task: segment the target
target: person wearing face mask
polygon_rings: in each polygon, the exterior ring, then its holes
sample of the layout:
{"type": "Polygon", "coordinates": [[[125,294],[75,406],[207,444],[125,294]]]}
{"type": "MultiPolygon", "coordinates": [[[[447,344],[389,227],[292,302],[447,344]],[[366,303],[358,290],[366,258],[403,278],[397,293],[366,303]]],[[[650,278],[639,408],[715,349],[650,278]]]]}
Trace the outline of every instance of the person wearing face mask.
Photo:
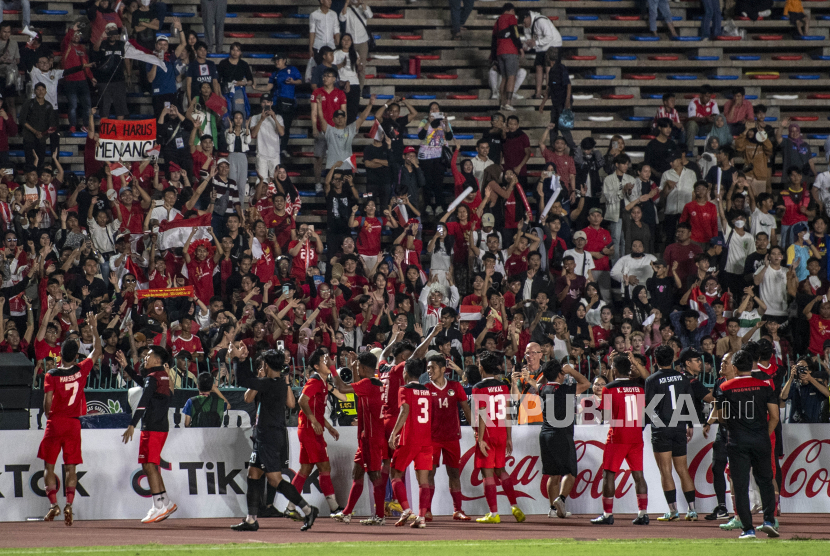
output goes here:
{"type": "Polygon", "coordinates": [[[734,299],[740,299],[745,286],[745,282],[743,277],[745,262],[755,249],[755,241],[746,228],[746,217],[743,213],[736,211],[730,211],[728,218],[725,212],[720,198],[716,199],[720,222],[725,239],[724,246],[726,252],[725,263],[720,274],[721,285],[730,292],[734,299]]]}
{"type": "Polygon", "coordinates": [[[113,109],[117,119],[123,119],[128,113],[126,98],[127,89],[132,88],[132,62],[125,57],[125,43],[119,39],[119,31],[116,23],[108,23],[99,39],[93,47],[91,58],[95,65],[93,74],[98,81],[104,84],[100,92],[98,102],[100,113],[103,118],[109,118],[111,109],[113,109]]]}
{"type": "Polygon", "coordinates": [[[634,287],[641,284],[645,285],[647,280],[652,277],[654,273],[651,263],[655,262],[657,259],[654,255],[645,253],[643,243],[639,240],[634,240],[631,246],[631,253],[619,258],[610,271],[611,278],[621,283],[624,288],[629,288],[629,294],[631,294],[634,287]]]}

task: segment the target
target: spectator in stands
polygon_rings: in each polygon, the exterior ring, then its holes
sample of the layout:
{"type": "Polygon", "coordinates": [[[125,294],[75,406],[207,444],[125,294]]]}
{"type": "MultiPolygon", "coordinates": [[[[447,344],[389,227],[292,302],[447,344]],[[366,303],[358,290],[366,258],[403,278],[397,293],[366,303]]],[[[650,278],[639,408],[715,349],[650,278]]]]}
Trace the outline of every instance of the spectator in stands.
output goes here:
{"type": "Polygon", "coordinates": [[[296,110],[296,98],[295,87],[302,84],[302,76],[296,67],[287,65],[287,55],[279,53],[274,55],[273,59],[276,69],[270,76],[268,84],[264,87],[251,86],[255,90],[270,93],[274,111],[282,118],[284,132],[281,142],[282,153],[287,157],[287,148],[290,138],[290,130],[296,110]]]}
{"type": "MultiPolygon", "coordinates": [[[[405,195],[414,200],[418,199],[420,193],[424,190],[426,183],[426,179],[423,172],[420,167],[420,162],[415,148],[411,146],[404,147],[404,164],[398,167],[398,172],[397,177],[393,171],[392,177],[394,181],[395,191],[397,196],[405,195]]],[[[423,201],[417,204],[422,207],[426,201],[425,197],[423,201]]]]}
{"type": "MultiPolygon", "coordinates": [[[[755,273],[753,279],[755,285],[759,287],[759,296],[767,308],[765,314],[765,320],[775,320],[780,323],[786,322],[789,304],[787,292],[788,269],[781,264],[784,258],[784,250],[779,246],[773,246],[769,251],[769,256],[765,259],[764,264],[755,273]]],[[[795,269],[791,270],[794,279],[795,277],[795,269]]]]}
{"type": "Polygon", "coordinates": [[[781,148],[784,169],[789,175],[789,169],[794,166],[805,176],[816,176],[815,162],[812,156],[812,149],[808,142],[804,139],[799,125],[795,123],[791,123],[789,118],[783,118],[780,125],[776,130],[776,140],[780,144],[781,148]],[[786,128],[788,132],[788,136],[784,139],[783,132],[786,128]]]}
{"type": "Polygon", "coordinates": [[[23,149],[27,165],[34,165],[36,159],[45,160],[45,151],[47,138],[50,142],[50,147],[54,153],[59,150],[59,139],[57,134],[58,118],[52,104],[46,101],[46,86],[42,83],[37,83],[34,88],[34,98],[29,100],[23,105],[20,115],[20,126],[23,130],[23,149]]]}
{"type": "Polygon", "coordinates": [[[722,34],[722,18],[720,4],[719,0],[701,0],[704,11],[702,22],[700,27],[699,36],[705,39],[714,40],[722,34]]]}
{"type": "Polygon", "coordinates": [[[132,32],[137,43],[142,47],[150,51],[154,48],[156,38],[156,34],[159,30],[161,25],[157,9],[155,6],[151,6],[151,0],[141,0],[138,9],[132,13],[132,32]]]}
{"type": "Polygon", "coordinates": [[[670,169],[673,157],[682,158],[681,152],[674,140],[672,140],[673,126],[670,120],[666,118],[662,118],[657,121],[658,135],[646,145],[644,163],[650,166],[656,177],[661,175],[670,169]]]}
{"type": "Polygon", "coordinates": [[[312,56],[316,64],[321,64],[321,59],[318,53],[323,46],[327,46],[334,50],[340,39],[340,27],[337,14],[330,9],[332,4],[331,0],[319,0],[319,8],[310,14],[309,21],[309,55],[312,56]]]}
{"type": "Polygon", "coordinates": [[[366,192],[382,207],[388,206],[390,195],[390,186],[392,179],[390,164],[391,151],[389,147],[391,141],[380,132],[375,134],[370,145],[365,146],[363,152],[363,161],[366,172],[366,192]]]}
{"type": "Polygon", "coordinates": [[[547,99],[551,100],[550,122],[555,125],[554,129],[562,135],[571,149],[575,147],[570,130],[559,126],[559,118],[563,110],[572,108],[572,88],[568,70],[561,62],[561,54],[559,48],[553,47],[547,51],[547,62],[550,66],[547,75],[547,88],[537,111],[543,112],[547,99]]]}
{"type": "Polygon", "coordinates": [[[346,113],[342,110],[335,111],[332,119],[335,125],[328,125],[323,113],[323,99],[319,97],[315,100],[318,112],[318,120],[321,124],[321,130],[326,139],[327,151],[326,157],[327,163],[327,169],[331,167],[337,162],[349,165],[352,172],[356,171],[352,158],[352,145],[358,130],[371,112],[373,103],[376,99],[376,95],[372,95],[369,103],[356,121],[346,125],[346,113]]]}
{"type": "Polygon", "coordinates": [[[593,280],[599,284],[602,299],[611,300],[610,283],[610,257],[614,255],[615,251],[612,237],[608,230],[601,228],[603,217],[601,208],[590,208],[588,216],[589,226],[582,230],[586,238],[585,250],[592,256],[594,265],[593,271],[593,280]]]}
{"type": "MultiPolygon", "coordinates": [[[[189,64],[186,79],[186,91],[188,101],[192,101],[194,96],[199,94],[201,88],[201,84],[205,83],[209,84],[215,94],[221,94],[221,90],[218,79],[218,72],[214,62],[207,60],[208,46],[203,41],[199,41],[194,45],[195,55],[195,59],[189,64]]],[[[212,2],[217,0],[204,0],[207,2],[212,2]]]]}
{"type": "MultiPolygon", "coordinates": [[[[327,156],[327,149],[326,136],[323,132],[323,119],[328,126],[334,126],[333,115],[338,111],[346,112],[346,94],[334,86],[337,75],[336,70],[328,69],[322,74],[323,86],[314,90],[310,99],[312,106],[318,105],[319,109],[311,110],[312,131],[314,139],[314,178],[320,180],[324,157],[326,161],[326,169],[331,168],[336,161],[327,156]]],[[[323,185],[319,180],[315,186],[317,194],[323,193],[323,185]]],[[[322,4],[331,0],[321,0],[322,4]]]]}
{"type": "Polygon", "coordinates": [[[340,37],[340,42],[338,48],[333,54],[333,63],[338,68],[339,74],[339,81],[343,85],[347,100],[347,122],[353,122],[357,117],[361,94],[361,85],[357,72],[362,71],[365,61],[365,59],[359,57],[350,34],[346,33],[340,37]]]}
{"type": "MultiPolygon", "coordinates": [[[[91,105],[90,90],[87,80],[88,78],[94,87],[98,83],[88,68],[81,72],[64,76],[64,91],[68,98],[69,104],[69,130],[71,134],[77,131],[77,121],[83,122],[87,119],[91,105]],[[77,108],[80,101],[81,107],[80,114],[77,108]]],[[[78,66],[83,66],[89,62],[85,45],[81,44],[84,39],[80,24],[76,23],[73,27],[68,30],[61,44],[62,59],[64,66],[70,68],[78,66]]],[[[86,131],[86,127],[82,126],[82,131],[86,131]]]]}
{"type": "Polygon", "coordinates": [[[489,143],[486,137],[483,137],[476,142],[476,156],[471,159],[471,161],[473,168],[472,173],[476,180],[480,183],[485,169],[493,164],[493,162],[489,157],[489,143]]]}
{"type": "MultiPolygon", "coordinates": [[[[205,41],[210,53],[223,53],[224,28],[226,12],[227,12],[227,0],[201,0],[201,12],[205,33],[205,41]]],[[[145,2],[148,0],[141,0],[145,2]]]]}
{"type": "MultiPolygon", "coordinates": [[[[177,93],[179,86],[178,78],[179,76],[173,54],[169,50],[169,42],[167,36],[159,35],[156,40],[155,53],[164,64],[167,71],[162,70],[155,64],[146,63],[145,69],[151,90],[154,114],[161,114],[162,110],[167,106],[175,104],[179,111],[184,109],[177,93]]],[[[176,50],[178,53],[184,49],[181,41],[176,50]]],[[[180,41],[184,34],[179,33],[180,41]]]]}
{"type": "Polygon", "coordinates": [[[252,134],[243,113],[239,111],[234,111],[231,126],[226,132],[226,142],[228,149],[228,160],[230,164],[230,177],[237,185],[239,192],[240,204],[243,210],[248,209],[248,165],[247,154],[250,149],[252,134]]]}
{"type": "MultiPolygon", "coordinates": [[[[791,400],[789,423],[822,423],[823,414],[826,414],[827,399],[830,393],[827,386],[828,380],[828,374],[825,370],[818,368],[815,361],[803,355],[791,369],[786,381],[782,386],[780,396],[781,401],[791,400]]],[[[811,335],[820,336],[817,325],[815,331],[811,330],[811,335]]],[[[822,365],[826,365],[824,360],[818,359],[822,365]]],[[[828,318],[823,315],[824,321],[828,318]]],[[[822,312],[827,314],[826,310],[822,312]]],[[[817,299],[821,299],[820,295],[817,299]]]]}
{"type": "MultiPolygon", "coordinates": [[[[19,3],[21,10],[21,21],[24,27],[23,34],[30,34],[28,27],[31,21],[30,19],[31,7],[30,0],[20,0],[19,3]]],[[[3,22],[3,9],[14,9],[15,3],[13,0],[8,2],[4,2],[0,10],[0,22],[3,22]]]]}
{"type": "MultiPolygon", "coordinates": [[[[225,96],[228,102],[228,110],[232,113],[237,111],[241,112],[247,121],[251,114],[247,93],[247,86],[253,84],[253,76],[249,64],[241,58],[242,54],[242,45],[238,42],[233,42],[230,47],[229,57],[218,64],[217,70],[221,90],[225,92],[225,96]]],[[[211,2],[215,0],[206,0],[211,2]]]]}
{"type": "Polygon", "coordinates": [[[730,191],[737,178],[737,171],[732,162],[735,155],[735,151],[731,146],[727,145],[720,148],[716,153],[716,159],[717,165],[711,168],[705,177],[706,181],[713,186],[715,196],[722,196],[724,192],[730,191]]]}
{"type": "Polygon", "coordinates": [[[120,33],[123,26],[121,17],[109,0],[91,0],[86,3],[87,17],[91,24],[91,36],[93,48],[97,46],[106,38],[104,34],[107,27],[112,23],[120,33]]]}
{"type": "Polygon", "coordinates": [[[708,133],[711,128],[714,121],[714,115],[719,114],[717,103],[713,98],[713,88],[709,85],[703,85],[700,90],[698,97],[692,99],[689,104],[687,111],[686,134],[686,152],[695,152],[694,143],[696,136],[700,133],[708,133]]]}
{"type": "Polygon", "coordinates": [[[94,44],[91,60],[95,65],[93,73],[98,82],[102,84],[97,105],[103,118],[110,118],[110,108],[114,109],[114,115],[119,119],[123,119],[128,113],[126,98],[128,88],[132,87],[132,63],[130,59],[125,58],[125,43],[119,40],[119,32],[115,23],[107,24],[99,40],[94,44]]]}
{"type": "Polygon", "coordinates": [[[453,138],[452,127],[437,102],[431,102],[428,109],[428,116],[421,120],[418,130],[418,136],[421,141],[418,153],[419,166],[424,174],[425,182],[424,198],[425,212],[428,216],[440,216],[444,211],[443,177],[445,166],[442,160],[442,150],[453,138]]]}
{"type": "Polygon", "coordinates": [[[287,138],[287,130],[282,116],[274,112],[271,97],[267,95],[263,95],[260,100],[261,112],[250,119],[249,126],[251,130],[250,139],[256,139],[256,171],[260,180],[264,182],[270,181],[276,169],[280,164],[281,156],[280,147],[287,138]]]}
{"type": "Polygon", "coordinates": [[[746,176],[753,193],[757,197],[761,192],[771,193],[771,174],[769,164],[769,158],[773,152],[773,146],[766,132],[760,131],[754,126],[747,126],[735,140],[735,150],[744,160],[743,172],[746,176]]]}
{"type": "Polygon", "coordinates": [[[714,116],[714,121],[711,129],[707,137],[707,142],[709,138],[715,138],[718,142],[719,147],[726,147],[731,145],[733,141],[733,137],[731,129],[724,115],[719,114],[714,116]]]}
{"type": "Polygon", "coordinates": [[[223,115],[227,110],[226,104],[223,99],[211,89],[211,85],[207,83],[201,83],[198,95],[194,95],[186,115],[195,125],[191,137],[192,144],[198,146],[202,140],[203,135],[211,137],[213,144],[223,151],[225,137],[220,132],[223,125],[223,115]]]}
{"type": "MultiPolygon", "coordinates": [[[[9,168],[9,138],[17,135],[18,131],[18,127],[13,115],[7,108],[3,100],[0,98],[0,165],[4,168],[9,168]]],[[[7,228],[11,221],[11,212],[8,206],[8,185],[4,183],[0,183],[0,190],[5,187],[5,194],[7,198],[0,204],[1,210],[0,219],[2,219],[0,226],[7,228]]]]}
{"type": "Polygon", "coordinates": [[[669,6],[668,0],[648,0],[649,24],[649,29],[654,36],[659,36],[657,32],[658,12],[660,17],[664,20],[672,38],[676,38],[678,36],[672,21],[672,15],[669,6]]]}
{"type": "MultiPolygon", "coordinates": [[[[230,405],[218,389],[211,374],[207,372],[201,372],[197,379],[198,395],[188,399],[181,412],[185,417],[184,423],[185,427],[210,427],[217,428],[221,426],[225,411],[230,409],[230,405]]],[[[181,350],[178,355],[185,361],[191,355],[187,350],[181,350]]],[[[217,0],[206,0],[212,2],[217,0]]],[[[179,358],[177,355],[177,363],[179,358]]]]}
{"type": "Polygon", "coordinates": [[[173,103],[164,107],[159,116],[157,123],[157,134],[162,156],[168,165],[168,173],[172,172],[169,168],[173,165],[185,170],[189,175],[193,175],[193,162],[189,142],[189,138],[194,127],[192,121],[186,117],[173,103]]]}
{"type": "Polygon", "coordinates": [[[657,131],[657,121],[662,118],[669,119],[672,124],[672,131],[671,138],[679,145],[685,145],[685,133],[678,113],[675,107],[676,98],[674,93],[664,93],[662,100],[662,105],[658,108],[654,119],[652,123],[652,129],[657,131]]]}
{"type": "Polygon", "coordinates": [[[327,243],[331,251],[339,250],[346,238],[350,239],[351,229],[348,224],[354,209],[361,200],[351,174],[345,175],[339,168],[343,161],[338,161],[329,169],[326,179],[325,188],[327,216],[326,224],[327,243]]]}
{"type": "Polygon", "coordinates": [[[575,168],[575,183],[585,184],[590,194],[598,193],[601,188],[602,181],[599,172],[604,166],[604,158],[601,152],[596,147],[596,141],[591,137],[585,137],[581,141],[579,146],[573,151],[572,156],[575,168]]]}
{"type": "Polygon", "coordinates": [[[611,234],[614,250],[613,260],[615,261],[623,255],[623,235],[622,231],[623,219],[622,211],[636,184],[636,180],[628,173],[630,162],[628,155],[620,154],[615,161],[615,172],[607,176],[603,182],[602,189],[602,196],[606,204],[604,219],[608,222],[608,228],[611,234]]]}
{"type": "Polygon", "coordinates": [[[805,14],[801,0],[787,0],[784,7],[783,15],[789,17],[790,23],[795,27],[797,35],[802,36],[809,35],[810,25],[810,19],[805,14]]]}
{"type": "Polygon", "coordinates": [[[391,101],[385,102],[375,115],[376,119],[383,131],[383,133],[391,142],[390,149],[394,166],[392,171],[393,177],[396,171],[394,168],[399,168],[404,160],[404,140],[407,125],[417,119],[419,115],[416,107],[411,104],[410,100],[401,98],[396,96],[391,101]],[[402,102],[407,109],[409,115],[403,116],[400,115],[400,102],[402,102]]]}
{"type": "Polygon", "coordinates": [[[230,162],[224,158],[220,158],[216,164],[217,170],[211,181],[212,188],[216,195],[216,200],[213,205],[212,227],[217,237],[224,237],[226,233],[226,222],[229,215],[236,214],[239,218],[241,223],[245,224],[245,214],[241,207],[238,186],[234,180],[230,178],[230,162]]]}
{"type": "Polygon", "coordinates": [[[675,236],[675,231],[684,207],[692,200],[696,178],[694,172],[684,167],[679,151],[672,151],[669,156],[671,167],[662,174],[660,182],[660,203],[664,206],[665,212],[663,221],[665,237],[667,241],[675,236]]]}
{"type": "Polygon", "coordinates": [[[360,88],[364,87],[365,73],[365,64],[369,56],[369,46],[371,36],[367,26],[367,21],[373,17],[373,13],[370,7],[366,4],[364,0],[346,0],[339,16],[340,23],[345,23],[345,33],[352,37],[353,45],[362,64],[357,67],[357,73],[360,88]]]}
{"type": "Polygon", "coordinates": [[[31,38],[23,49],[20,49],[20,65],[24,71],[29,72],[36,64],[41,56],[45,56],[51,60],[52,54],[52,49],[43,44],[43,38],[41,33],[32,32],[31,38]]]}
{"type": "Polygon", "coordinates": [[[512,3],[505,3],[502,9],[502,13],[494,25],[492,35],[491,59],[498,64],[498,70],[502,78],[500,89],[501,110],[513,111],[512,101],[516,77],[519,67],[519,55],[523,48],[518,29],[518,21],[515,14],[515,8],[512,3]]]}
{"type": "Polygon", "coordinates": [[[11,39],[11,22],[0,20],[0,78],[2,78],[3,85],[0,89],[2,92],[2,97],[6,102],[9,109],[12,114],[16,114],[15,105],[15,100],[18,94],[17,87],[18,66],[20,62],[20,54],[17,42],[11,39]],[[11,81],[8,76],[12,77],[11,81]]]}
{"type": "Polygon", "coordinates": [[[710,200],[710,192],[708,182],[700,180],[694,184],[694,198],[685,205],[681,213],[680,222],[688,223],[691,227],[691,241],[703,249],[708,245],[712,238],[718,234],[718,209],[710,200]]]}
{"type": "Polygon", "coordinates": [[[730,125],[730,135],[739,135],[747,125],[751,125],[754,121],[754,111],[751,101],[745,100],[745,89],[742,87],[736,87],[732,92],[733,98],[727,101],[723,109],[723,114],[726,118],[727,123],[730,125]]]}
{"type": "Polygon", "coordinates": [[[529,186],[527,164],[531,157],[533,152],[528,135],[519,127],[519,117],[512,115],[507,118],[507,128],[506,139],[503,146],[504,168],[513,170],[519,180],[519,183],[526,191],[529,186]]]}
{"type": "Polygon", "coordinates": [[[547,53],[551,47],[560,48],[562,44],[562,37],[548,16],[522,8],[518,13],[518,20],[523,23],[524,31],[523,46],[525,50],[535,50],[534,66],[536,73],[536,91],[532,99],[542,99],[542,85],[548,81],[549,66],[547,53]]]}

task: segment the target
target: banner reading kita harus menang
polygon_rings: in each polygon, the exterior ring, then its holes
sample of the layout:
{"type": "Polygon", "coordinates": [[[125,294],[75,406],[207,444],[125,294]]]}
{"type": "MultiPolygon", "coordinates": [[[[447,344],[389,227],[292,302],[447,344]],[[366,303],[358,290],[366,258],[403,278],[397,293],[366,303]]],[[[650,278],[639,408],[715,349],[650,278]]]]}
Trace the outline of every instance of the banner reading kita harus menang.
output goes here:
{"type": "Polygon", "coordinates": [[[105,161],[139,161],[149,158],[156,139],[156,120],[152,119],[144,120],[124,120],[102,119],[99,128],[99,134],[100,138],[96,147],[95,156],[96,160],[105,161]]]}

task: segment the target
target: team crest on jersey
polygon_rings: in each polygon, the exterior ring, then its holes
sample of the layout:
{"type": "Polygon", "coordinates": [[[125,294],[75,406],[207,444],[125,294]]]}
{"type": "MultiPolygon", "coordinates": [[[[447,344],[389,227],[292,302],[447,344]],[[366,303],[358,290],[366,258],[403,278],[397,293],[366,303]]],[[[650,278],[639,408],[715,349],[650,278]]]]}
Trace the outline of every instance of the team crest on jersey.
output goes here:
{"type": "Polygon", "coordinates": [[[454,390],[449,390],[448,395],[450,396],[454,396],[455,394],[454,390]]]}

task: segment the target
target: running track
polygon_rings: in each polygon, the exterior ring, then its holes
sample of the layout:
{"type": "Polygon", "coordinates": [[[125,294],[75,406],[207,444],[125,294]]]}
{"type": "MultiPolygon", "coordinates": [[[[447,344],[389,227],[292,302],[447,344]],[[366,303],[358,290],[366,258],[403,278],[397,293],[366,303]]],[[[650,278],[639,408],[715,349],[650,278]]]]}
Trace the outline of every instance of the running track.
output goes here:
{"type": "MultiPolygon", "coordinates": [[[[216,544],[248,542],[288,543],[305,542],[410,541],[418,539],[434,541],[449,540],[506,540],[544,538],[571,538],[580,540],[654,538],[723,539],[737,538],[738,532],[723,532],[711,521],[658,523],[654,512],[650,526],[633,526],[630,521],[634,516],[618,514],[615,526],[598,526],[590,524],[587,516],[574,516],[566,520],[549,519],[545,516],[528,516],[526,523],[518,524],[507,514],[500,525],[486,525],[454,522],[447,516],[438,517],[424,529],[397,528],[388,523],[382,527],[363,527],[356,521],[346,525],[321,516],[308,534],[299,531],[300,523],[281,518],[261,519],[259,532],[236,533],[228,528],[231,524],[239,523],[240,519],[170,519],[155,525],[143,525],[137,520],[76,521],[73,527],[67,528],[62,521],[0,523],[0,548],[27,547],[108,546],[154,543],[163,544],[216,544]]],[[[830,520],[823,514],[791,514],[779,518],[783,539],[795,536],[830,540],[830,520]]]]}

